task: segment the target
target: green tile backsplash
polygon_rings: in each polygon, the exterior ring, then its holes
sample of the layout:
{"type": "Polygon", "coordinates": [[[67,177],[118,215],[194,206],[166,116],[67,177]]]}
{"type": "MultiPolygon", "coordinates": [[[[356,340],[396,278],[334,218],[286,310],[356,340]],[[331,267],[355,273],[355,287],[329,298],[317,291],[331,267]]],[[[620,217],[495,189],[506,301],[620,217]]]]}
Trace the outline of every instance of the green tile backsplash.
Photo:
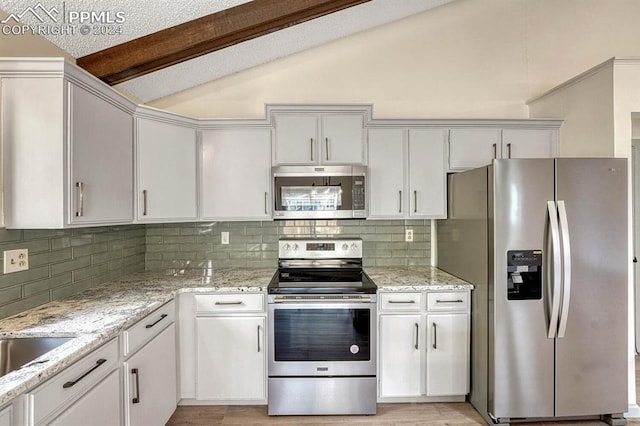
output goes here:
{"type": "Polygon", "coordinates": [[[431,233],[430,220],[399,220],[377,221],[355,220],[302,220],[298,221],[230,222],[190,223],[146,225],[146,270],[184,269],[206,269],[228,267],[277,267],[277,242],[280,238],[293,237],[359,237],[363,239],[365,266],[426,266],[430,264],[431,233]],[[404,242],[405,229],[414,229],[414,242],[404,242]],[[230,245],[224,245],[220,243],[222,231],[230,232],[230,245]]]}
{"type": "Polygon", "coordinates": [[[403,220],[381,221],[351,220],[304,220],[300,221],[226,222],[135,225],[55,230],[18,230],[0,229],[0,263],[3,251],[22,248],[29,249],[29,270],[5,275],[0,273],[0,319],[54,300],[66,297],[130,273],[145,270],[190,269],[210,269],[228,267],[277,268],[277,241],[282,237],[359,237],[363,239],[365,266],[397,266],[414,265],[425,266],[430,264],[431,233],[429,220],[403,220]],[[414,229],[414,242],[404,242],[405,229],[414,229]],[[230,245],[220,243],[222,230],[230,233],[230,245]]]}
{"type": "Polygon", "coordinates": [[[129,273],[144,270],[145,260],[145,238],[146,230],[143,224],[126,226],[54,230],[16,230],[0,229],[0,258],[5,250],[28,248],[29,252],[29,270],[0,276],[0,319],[42,304],[65,297],[129,273]]]}

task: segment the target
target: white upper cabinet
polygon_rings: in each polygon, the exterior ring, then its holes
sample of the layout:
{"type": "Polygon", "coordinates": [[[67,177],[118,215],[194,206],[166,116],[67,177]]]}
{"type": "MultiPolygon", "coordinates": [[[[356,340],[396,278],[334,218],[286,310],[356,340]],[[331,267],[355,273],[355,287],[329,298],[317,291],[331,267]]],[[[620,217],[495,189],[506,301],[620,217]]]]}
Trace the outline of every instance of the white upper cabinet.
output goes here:
{"type": "Polygon", "coordinates": [[[197,134],[195,125],[182,124],[176,121],[164,121],[148,117],[136,117],[136,141],[137,185],[136,194],[137,218],[138,222],[162,222],[195,220],[197,216],[196,166],[197,162],[197,134]]]}
{"type": "Polygon", "coordinates": [[[376,128],[369,130],[368,144],[369,170],[369,219],[416,218],[439,218],[446,217],[446,182],[445,161],[446,129],[430,129],[376,128]]]}
{"type": "Polygon", "coordinates": [[[265,220],[271,218],[270,154],[271,150],[270,138],[271,134],[269,128],[255,128],[237,127],[232,128],[204,129],[201,133],[200,207],[202,220],[265,220]]]}
{"type": "Polygon", "coordinates": [[[368,110],[361,108],[354,111],[344,108],[337,110],[314,110],[308,106],[303,106],[284,108],[280,110],[275,106],[267,110],[271,115],[274,132],[274,144],[272,156],[272,165],[347,164],[365,164],[365,132],[364,128],[368,110]]]}
{"type": "Polygon", "coordinates": [[[451,129],[449,139],[449,167],[453,170],[460,170],[485,166],[489,164],[493,158],[501,158],[501,130],[497,128],[486,129],[482,128],[472,128],[468,129],[451,129]]]}
{"type": "Polygon", "coordinates": [[[24,58],[19,61],[7,59],[0,60],[0,77],[2,81],[2,124],[5,225],[9,228],[56,228],[130,223],[133,219],[133,115],[134,104],[86,72],[59,58],[24,58]]]}
{"type": "Polygon", "coordinates": [[[109,102],[78,86],[70,84],[70,104],[71,183],[75,188],[75,195],[72,199],[73,210],[70,223],[77,224],[124,223],[133,220],[133,122],[132,115],[109,102]]]}
{"type": "Polygon", "coordinates": [[[511,126],[504,129],[504,123],[497,121],[490,127],[451,128],[449,136],[449,170],[464,170],[489,165],[493,159],[508,158],[554,158],[557,154],[558,136],[561,120],[522,120],[518,122],[507,123],[511,126]]]}

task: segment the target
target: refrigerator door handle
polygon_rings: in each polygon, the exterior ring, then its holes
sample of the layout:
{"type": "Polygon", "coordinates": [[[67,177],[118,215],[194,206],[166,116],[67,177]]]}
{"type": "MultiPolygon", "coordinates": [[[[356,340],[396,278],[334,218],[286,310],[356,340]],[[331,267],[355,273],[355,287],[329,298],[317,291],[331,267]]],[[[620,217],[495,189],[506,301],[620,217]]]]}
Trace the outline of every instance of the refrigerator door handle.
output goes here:
{"type": "Polygon", "coordinates": [[[548,338],[551,339],[555,338],[558,327],[558,322],[560,307],[561,278],[560,239],[560,233],[558,221],[558,214],[555,201],[547,201],[547,207],[551,236],[552,248],[551,253],[552,259],[547,258],[553,261],[553,273],[547,278],[548,294],[551,298],[549,329],[548,330],[548,338]]]}
{"type": "Polygon", "coordinates": [[[558,333],[558,338],[564,338],[567,325],[569,311],[571,290],[571,251],[567,216],[565,202],[562,200],[558,200],[557,205],[558,205],[559,221],[562,239],[562,261],[563,285],[562,308],[560,317],[560,321],[558,333]]]}

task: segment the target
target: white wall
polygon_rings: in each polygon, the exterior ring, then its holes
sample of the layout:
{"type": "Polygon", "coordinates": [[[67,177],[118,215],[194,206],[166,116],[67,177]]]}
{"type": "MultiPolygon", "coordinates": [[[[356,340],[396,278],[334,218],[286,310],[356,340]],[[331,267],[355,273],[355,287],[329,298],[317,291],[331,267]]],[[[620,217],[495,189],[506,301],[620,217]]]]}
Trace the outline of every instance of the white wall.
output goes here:
{"type": "Polygon", "coordinates": [[[614,56],[640,56],[640,26],[636,24],[640,11],[640,2],[635,0],[458,0],[436,9],[242,72],[150,103],[150,105],[197,117],[264,117],[264,103],[373,103],[375,118],[520,118],[529,117],[526,101],[614,56]]]}

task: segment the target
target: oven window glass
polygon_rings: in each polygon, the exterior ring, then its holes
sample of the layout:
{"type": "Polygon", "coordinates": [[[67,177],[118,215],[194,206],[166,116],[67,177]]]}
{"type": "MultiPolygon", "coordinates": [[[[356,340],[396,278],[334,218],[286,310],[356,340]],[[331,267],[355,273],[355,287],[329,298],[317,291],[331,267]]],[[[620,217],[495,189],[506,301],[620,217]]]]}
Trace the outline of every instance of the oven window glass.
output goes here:
{"type": "Polygon", "coordinates": [[[275,361],[370,361],[370,309],[275,309],[274,314],[274,331],[275,361]]]}

